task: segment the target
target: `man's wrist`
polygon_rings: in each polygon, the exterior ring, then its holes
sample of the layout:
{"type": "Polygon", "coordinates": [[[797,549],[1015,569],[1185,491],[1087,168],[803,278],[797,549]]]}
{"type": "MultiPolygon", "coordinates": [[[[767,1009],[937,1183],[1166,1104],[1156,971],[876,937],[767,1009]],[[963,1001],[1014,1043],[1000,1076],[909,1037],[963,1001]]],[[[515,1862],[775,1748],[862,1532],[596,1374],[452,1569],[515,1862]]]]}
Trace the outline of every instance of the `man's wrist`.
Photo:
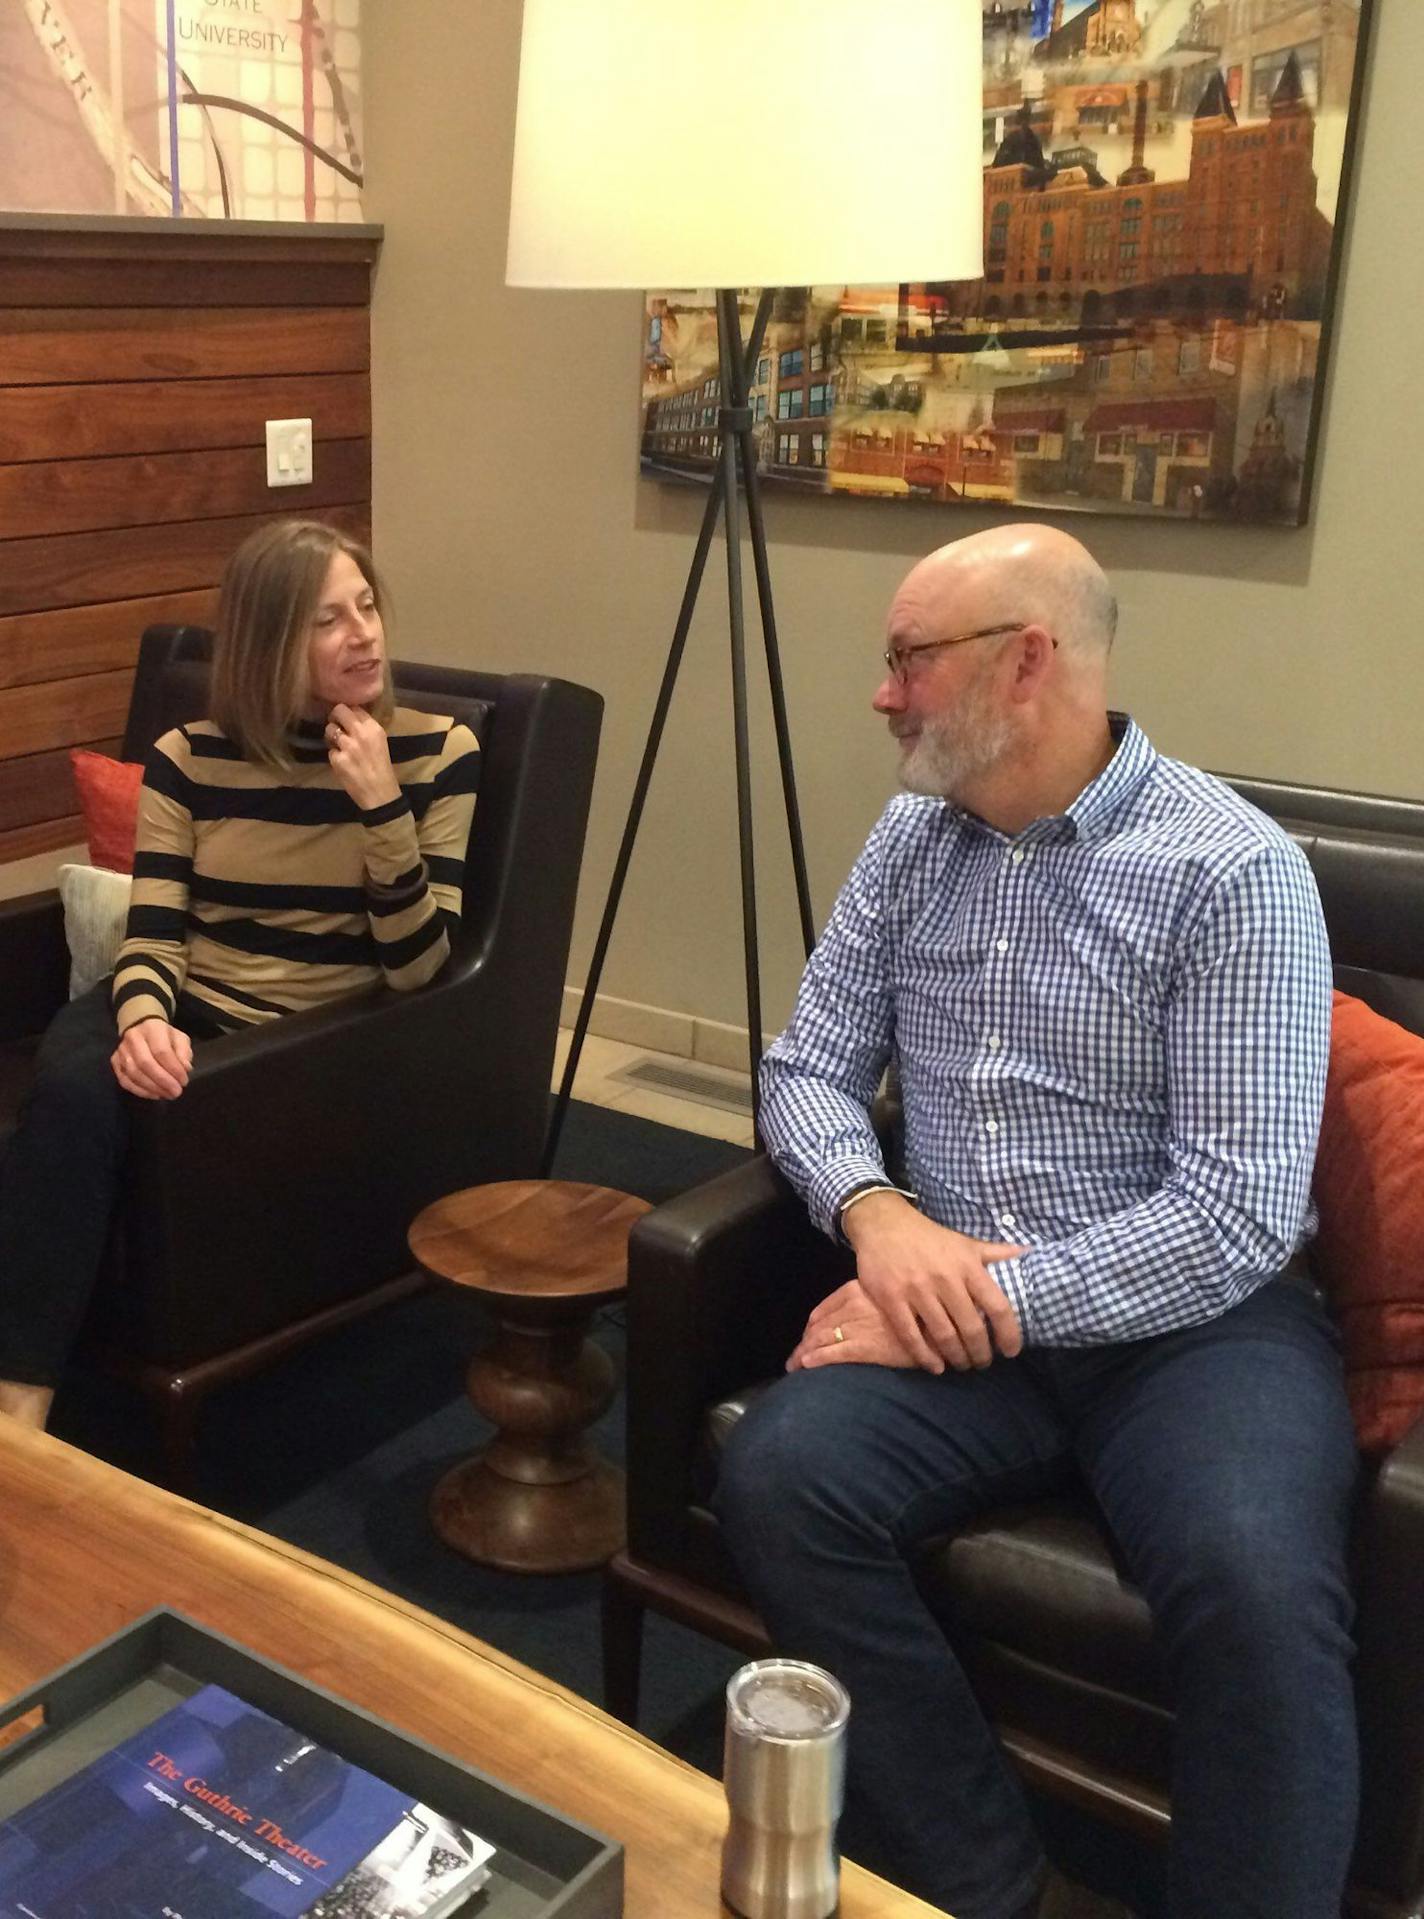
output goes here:
{"type": "Polygon", "coordinates": [[[884,1214],[887,1200],[895,1202],[896,1206],[913,1203],[917,1196],[886,1181],[863,1183],[853,1188],[839,1204],[836,1214],[836,1224],[839,1236],[853,1247],[857,1245],[859,1233],[873,1224],[875,1218],[884,1214]]]}

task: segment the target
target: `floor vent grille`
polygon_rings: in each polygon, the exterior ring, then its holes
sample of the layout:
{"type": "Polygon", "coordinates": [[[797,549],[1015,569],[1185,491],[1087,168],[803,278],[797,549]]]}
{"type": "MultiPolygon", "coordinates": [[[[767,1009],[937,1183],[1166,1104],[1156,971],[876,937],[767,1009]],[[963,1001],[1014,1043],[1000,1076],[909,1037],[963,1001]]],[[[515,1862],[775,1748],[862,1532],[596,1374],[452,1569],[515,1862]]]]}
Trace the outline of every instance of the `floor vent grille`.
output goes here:
{"type": "Polygon", "coordinates": [[[750,1082],[723,1075],[693,1063],[670,1065],[652,1058],[641,1058],[609,1076],[621,1083],[739,1114],[750,1115],[752,1110],[750,1082]]]}

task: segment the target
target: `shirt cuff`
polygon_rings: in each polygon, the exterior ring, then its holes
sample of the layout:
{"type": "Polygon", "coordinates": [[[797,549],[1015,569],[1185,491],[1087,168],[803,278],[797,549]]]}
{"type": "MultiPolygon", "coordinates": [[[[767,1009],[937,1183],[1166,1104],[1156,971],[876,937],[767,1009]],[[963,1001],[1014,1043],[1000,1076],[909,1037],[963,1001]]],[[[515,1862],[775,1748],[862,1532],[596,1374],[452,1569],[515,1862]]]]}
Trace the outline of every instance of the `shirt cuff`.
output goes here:
{"type": "Polygon", "coordinates": [[[814,1224],[831,1239],[843,1244],[838,1227],[840,1208],[856,1189],[868,1185],[890,1184],[883,1162],[867,1153],[836,1160],[819,1170],[807,1194],[808,1207],[814,1224]]]}
{"type": "Polygon", "coordinates": [[[1029,1255],[1018,1255],[988,1262],[986,1268],[991,1278],[1004,1294],[1013,1309],[1026,1346],[1031,1343],[1031,1328],[1029,1310],[1030,1292],[1023,1269],[1025,1259],[1029,1255]]]}
{"type": "Polygon", "coordinates": [[[845,1244],[851,1243],[844,1227],[845,1216],[856,1204],[875,1193],[892,1193],[905,1198],[913,1204],[917,1202],[918,1195],[907,1189],[898,1187],[886,1178],[858,1184],[840,1203],[835,1216],[837,1237],[845,1244]]]}

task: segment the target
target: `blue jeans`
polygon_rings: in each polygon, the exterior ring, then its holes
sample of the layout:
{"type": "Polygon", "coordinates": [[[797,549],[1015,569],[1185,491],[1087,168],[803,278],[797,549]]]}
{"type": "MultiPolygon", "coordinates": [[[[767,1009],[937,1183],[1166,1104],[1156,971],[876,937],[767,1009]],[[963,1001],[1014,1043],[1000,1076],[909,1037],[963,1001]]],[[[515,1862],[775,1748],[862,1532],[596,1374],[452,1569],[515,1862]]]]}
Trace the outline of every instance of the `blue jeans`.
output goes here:
{"type": "Polygon", "coordinates": [[[1338,1919],[1357,1815],[1358,1772],[1345,1546],[1358,1465],[1333,1334],[1320,1304],[1300,1283],[1280,1278],[1210,1324],[1147,1340],[1080,1350],[1037,1350],[968,1375],[843,1365],[787,1375],[741,1420],[728,1445],[715,1500],[734,1555],[779,1649],[833,1670],[852,1692],[845,1849],[961,1919],[1008,1919],[1029,1907],[1045,1865],[1025,1798],[910,1570],[918,1547],[993,1506],[1086,1481],[1133,1581],[1148,1599],[1176,1710],[1169,1888],[1172,1919],[1338,1919]]]}

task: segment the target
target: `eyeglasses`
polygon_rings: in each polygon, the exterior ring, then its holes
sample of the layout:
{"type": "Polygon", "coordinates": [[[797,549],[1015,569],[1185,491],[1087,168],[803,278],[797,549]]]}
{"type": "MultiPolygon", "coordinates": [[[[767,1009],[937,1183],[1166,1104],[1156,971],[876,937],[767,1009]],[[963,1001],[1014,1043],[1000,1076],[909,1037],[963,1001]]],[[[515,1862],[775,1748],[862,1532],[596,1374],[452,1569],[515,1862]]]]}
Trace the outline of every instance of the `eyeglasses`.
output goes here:
{"type": "MultiPolygon", "coordinates": [[[[994,625],[965,634],[921,643],[910,647],[891,647],[882,654],[886,665],[898,684],[906,685],[909,674],[909,662],[914,656],[966,643],[981,638],[1021,631],[1028,623],[1015,621],[994,625]]],[[[1056,648],[1059,642],[1054,638],[1051,643],[1056,648]]]]}

